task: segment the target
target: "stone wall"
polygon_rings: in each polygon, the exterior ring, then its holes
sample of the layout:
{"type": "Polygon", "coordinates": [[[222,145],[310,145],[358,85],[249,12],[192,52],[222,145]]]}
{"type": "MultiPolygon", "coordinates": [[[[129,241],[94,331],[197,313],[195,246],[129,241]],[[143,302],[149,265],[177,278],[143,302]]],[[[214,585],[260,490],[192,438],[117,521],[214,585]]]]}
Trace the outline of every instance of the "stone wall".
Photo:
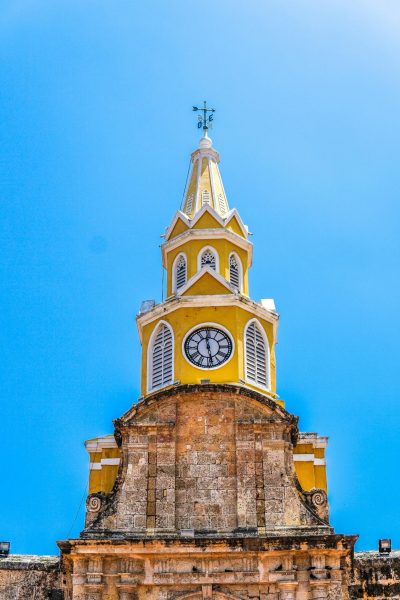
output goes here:
{"type": "Polygon", "coordinates": [[[10,555],[9,557],[0,558],[0,600],[62,600],[61,590],[60,561],[58,556],[10,555]]]}
{"type": "Polygon", "coordinates": [[[301,489],[295,473],[293,457],[293,443],[297,435],[297,419],[271,400],[257,393],[231,385],[187,385],[156,393],[137,404],[116,422],[115,436],[121,447],[121,461],[117,479],[110,494],[92,494],[88,497],[85,537],[134,534],[140,536],[159,534],[182,535],[189,531],[203,534],[234,534],[238,531],[264,535],[269,532],[305,528],[310,532],[330,532],[326,495],[323,490],[313,490],[310,495],[301,489]]]}
{"type": "Polygon", "coordinates": [[[350,596],[350,600],[381,600],[389,598],[393,600],[400,600],[400,551],[395,551],[387,555],[383,555],[377,552],[360,552],[355,554],[354,565],[351,581],[349,588],[350,596]]]}

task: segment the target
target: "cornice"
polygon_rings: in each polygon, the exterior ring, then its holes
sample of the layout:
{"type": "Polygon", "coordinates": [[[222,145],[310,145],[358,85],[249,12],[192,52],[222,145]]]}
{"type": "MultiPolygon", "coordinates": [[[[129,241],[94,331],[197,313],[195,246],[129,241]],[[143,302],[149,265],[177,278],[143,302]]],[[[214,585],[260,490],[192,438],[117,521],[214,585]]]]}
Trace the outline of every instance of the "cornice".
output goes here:
{"type": "Polygon", "coordinates": [[[252,264],[253,250],[253,244],[249,241],[243,238],[237,234],[227,229],[222,228],[220,229],[189,229],[170,240],[165,242],[161,245],[163,266],[166,267],[166,257],[169,252],[182,245],[192,238],[209,240],[216,239],[226,239],[249,253],[249,268],[252,264]]]}
{"type": "Polygon", "coordinates": [[[255,400],[269,409],[289,424],[294,427],[297,440],[297,431],[298,417],[290,413],[283,407],[274,400],[272,396],[262,393],[239,384],[227,383],[212,383],[200,384],[175,384],[149,394],[142,398],[135,404],[123,415],[114,421],[116,429],[122,426],[134,416],[154,403],[166,398],[173,398],[178,395],[195,395],[199,393],[218,394],[224,393],[233,396],[243,396],[249,399],[255,400]]]}
{"type": "Polygon", "coordinates": [[[142,343],[142,331],[144,326],[182,307],[192,307],[196,308],[203,307],[228,306],[235,306],[241,308],[254,315],[265,320],[273,325],[275,329],[274,333],[276,333],[276,328],[279,318],[278,313],[271,312],[264,308],[259,304],[251,300],[240,294],[229,294],[225,295],[179,296],[174,296],[162,303],[157,305],[150,311],[142,315],[138,315],[136,318],[140,340],[142,343]]]}
{"type": "Polygon", "coordinates": [[[56,542],[63,555],[72,554],[76,555],[91,554],[115,555],[115,547],[119,547],[117,551],[128,556],[132,551],[143,554],[152,554],[156,552],[180,554],[193,553],[204,555],[205,550],[208,553],[220,553],[236,555],[240,552],[266,552],[279,555],[283,552],[301,551],[306,557],[308,552],[314,550],[321,551],[326,550],[344,556],[351,554],[359,536],[352,535],[335,534],[331,527],[286,527],[279,531],[268,531],[264,536],[255,531],[246,530],[234,532],[230,535],[220,533],[204,536],[198,534],[191,536],[183,536],[178,533],[166,535],[141,533],[137,536],[129,535],[125,532],[113,532],[106,530],[83,533],[81,538],[56,542]]]}

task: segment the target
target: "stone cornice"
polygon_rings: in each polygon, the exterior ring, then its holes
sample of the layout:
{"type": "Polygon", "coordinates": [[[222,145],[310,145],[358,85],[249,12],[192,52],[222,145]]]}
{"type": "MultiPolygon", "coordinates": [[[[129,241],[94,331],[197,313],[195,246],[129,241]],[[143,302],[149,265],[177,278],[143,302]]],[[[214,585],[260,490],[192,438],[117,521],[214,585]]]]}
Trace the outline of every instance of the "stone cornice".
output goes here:
{"type": "Polygon", "coordinates": [[[321,550],[340,553],[345,556],[351,553],[358,536],[336,534],[325,531],[318,534],[315,528],[288,528],[286,534],[276,535],[272,534],[263,536],[236,533],[229,536],[224,535],[187,537],[167,535],[129,537],[126,532],[119,534],[105,531],[87,534],[84,537],[56,542],[64,554],[75,552],[80,554],[91,553],[99,553],[106,554],[113,551],[113,547],[118,547],[118,553],[124,553],[124,546],[128,555],[131,551],[146,554],[163,551],[178,554],[210,552],[216,553],[254,552],[274,552],[278,554],[284,552],[302,552],[307,553],[313,550],[321,550]]]}
{"type": "MultiPolygon", "coordinates": [[[[254,400],[264,406],[269,408],[274,414],[280,417],[282,421],[286,421],[292,428],[292,437],[297,440],[298,426],[298,418],[287,411],[270,397],[249,388],[240,385],[230,384],[180,384],[171,386],[150,394],[131,407],[124,415],[114,421],[115,428],[117,430],[134,417],[147,408],[155,403],[165,399],[172,399],[178,395],[188,394],[193,395],[208,393],[211,394],[226,394],[230,396],[240,396],[254,400]]],[[[119,436],[116,435],[117,442],[119,436]]]]}

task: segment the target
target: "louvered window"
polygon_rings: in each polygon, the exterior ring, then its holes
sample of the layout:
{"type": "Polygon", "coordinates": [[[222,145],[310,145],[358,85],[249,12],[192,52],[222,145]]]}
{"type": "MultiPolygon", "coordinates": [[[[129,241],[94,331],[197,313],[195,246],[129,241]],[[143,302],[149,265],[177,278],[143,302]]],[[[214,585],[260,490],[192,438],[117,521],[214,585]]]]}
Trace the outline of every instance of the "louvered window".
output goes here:
{"type": "Polygon", "coordinates": [[[233,254],[230,256],[229,263],[230,282],[239,292],[241,287],[240,282],[241,284],[240,279],[241,279],[240,274],[240,268],[239,263],[237,258],[233,254]]]}
{"type": "Polygon", "coordinates": [[[246,361],[246,378],[251,382],[262,387],[269,388],[269,350],[259,325],[254,321],[246,328],[245,339],[246,361]]]}
{"type": "Polygon", "coordinates": [[[212,251],[207,249],[203,253],[201,257],[201,268],[208,267],[214,270],[216,270],[216,259],[215,255],[212,251]]]}
{"type": "Polygon", "coordinates": [[[194,195],[192,192],[188,197],[186,203],[186,211],[185,211],[189,216],[191,215],[193,210],[193,205],[194,195]]]}
{"type": "Polygon", "coordinates": [[[222,193],[218,193],[217,197],[218,201],[218,205],[220,213],[223,215],[226,213],[226,205],[224,197],[222,193]]]}
{"type": "Polygon", "coordinates": [[[171,384],[173,379],[173,339],[171,330],[166,324],[161,324],[157,332],[153,343],[151,355],[151,382],[150,389],[156,389],[171,384]]]}
{"type": "Polygon", "coordinates": [[[202,205],[210,205],[210,194],[208,190],[204,190],[202,193],[202,205]]]}
{"type": "Polygon", "coordinates": [[[187,269],[186,260],[184,256],[180,255],[177,260],[175,267],[175,289],[177,290],[184,286],[187,280],[187,269]]]}

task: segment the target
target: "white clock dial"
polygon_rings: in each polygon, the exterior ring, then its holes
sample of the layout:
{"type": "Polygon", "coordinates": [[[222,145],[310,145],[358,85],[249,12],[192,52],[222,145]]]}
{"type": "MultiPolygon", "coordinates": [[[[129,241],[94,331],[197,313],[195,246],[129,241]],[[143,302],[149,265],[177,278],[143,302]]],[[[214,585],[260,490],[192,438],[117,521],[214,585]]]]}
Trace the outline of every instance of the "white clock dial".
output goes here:
{"type": "Polygon", "coordinates": [[[195,330],[188,335],[184,343],[184,351],[187,359],[198,368],[207,369],[219,367],[229,359],[232,353],[233,347],[232,340],[226,332],[213,326],[204,326],[195,330]]]}

